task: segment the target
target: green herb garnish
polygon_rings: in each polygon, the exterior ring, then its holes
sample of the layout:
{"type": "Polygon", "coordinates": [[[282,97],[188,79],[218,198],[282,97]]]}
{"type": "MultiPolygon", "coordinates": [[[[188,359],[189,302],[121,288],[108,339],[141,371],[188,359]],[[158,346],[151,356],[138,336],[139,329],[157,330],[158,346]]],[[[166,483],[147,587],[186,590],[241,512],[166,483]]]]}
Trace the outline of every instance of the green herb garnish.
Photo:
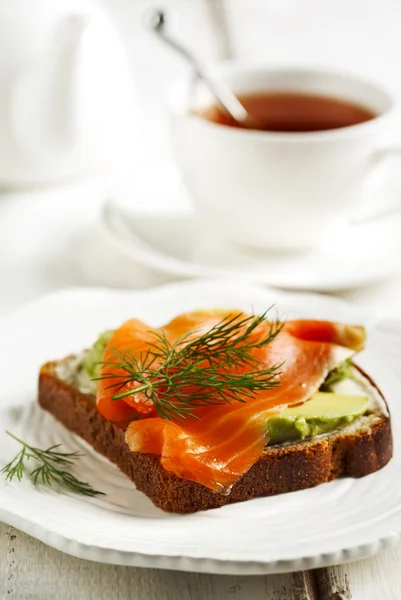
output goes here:
{"type": "Polygon", "coordinates": [[[75,476],[70,473],[68,469],[74,464],[74,461],[84,455],[78,452],[66,453],[57,451],[61,444],[54,445],[45,450],[39,449],[31,446],[21,440],[11,433],[6,431],[7,434],[22,445],[22,450],[15,456],[13,460],[3,467],[0,472],[6,474],[6,480],[12,481],[16,477],[20,482],[27,471],[26,462],[31,459],[37,462],[38,466],[28,474],[34,485],[41,484],[51,487],[54,485],[63,491],[80,494],[93,497],[99,495],[103,495],[103,492],[96,491],[88,483],[79,481],[75,476]]]}
{"type": "Polygon", "coordinates": [[[115,349],[108,349],[117,359],[101,363],[116,369],[118,373],[106,373],[96,379],[116,379],[109,387],[116,390],[113,400],[117,400],[140,393],[144,394],[147,400],[153,404],[159,416],[163,418],[181,420],[188,417],[200,418],[192,411],[196,408],[227,403],[234,401],[244,402],[254,397],[257,392],[269,390],[279,385],[278,375],[281,364],[268,367],[251,352],[263,348],[272,342],[284,326],[279,321],[269,322],[268,332],[261,335],[254,330],[266,320],[267,311],[259,316],[229,315],[205,333],[198,335],[196,329],[186,333],[173,343],[167,337],[164,331],[158,332],[150,332],[154,339],[149,343],[146,351],[137,353],[115,349]],[[129,391],[123,389],[131,383],[129,391]]]}

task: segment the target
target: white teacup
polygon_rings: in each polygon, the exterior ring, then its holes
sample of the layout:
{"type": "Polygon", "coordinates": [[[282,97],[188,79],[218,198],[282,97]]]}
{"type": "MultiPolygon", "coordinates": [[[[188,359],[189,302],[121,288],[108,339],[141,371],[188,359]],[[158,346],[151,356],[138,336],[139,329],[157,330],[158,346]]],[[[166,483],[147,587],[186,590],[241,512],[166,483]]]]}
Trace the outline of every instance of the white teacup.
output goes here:
{"type": "MultiPolygon", "coordinates": [[[[272,91],[313,93],[352,102],[370,109],[377,116],[363,123],[342,128],[314,132],[286,133],[238,129],[215,123],[193,113],[193,109],[199,109],[214,102],[206,92],[189,107],[189,86],[182,84],[174,87],[170,96],[173,143],[176,157],[185,183],[201,215],[216,226],[223,236],[243,244],[267,248],[291,248],[310,247],[320,243],[333,224],[352,219],[363,198],[362,189],[370,173],[393,152],[401,154],[399,149],[377,150],[378,142],[384,132],[394,111],[394,101],[388,93],[376,85],[350,75],[321,70],[252,68],[230,62],[215,69],[237,94],[272,91]]],[[[384,211],[378,206],[377,214],[384,211]]]]}

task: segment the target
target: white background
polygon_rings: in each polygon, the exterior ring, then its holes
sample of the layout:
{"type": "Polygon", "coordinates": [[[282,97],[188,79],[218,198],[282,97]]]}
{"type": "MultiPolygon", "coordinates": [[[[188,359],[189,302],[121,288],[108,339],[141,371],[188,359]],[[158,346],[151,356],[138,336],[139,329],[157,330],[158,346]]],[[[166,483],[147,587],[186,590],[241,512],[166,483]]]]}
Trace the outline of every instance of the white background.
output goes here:
{"type": "MultiPolygon", "coordinates": [[[[397,98],[401,100],[401,0],[219,0],[166,0],[163,7],[167,10],[171,31],[193,47],[204,59],[212,61],[223,57],[228,52],[220,38],[213,35],[215,25],[212,17],[222,8],[228,27],[230,49],[236,58],[276,65],[280,64],[325,65],[355,72],[380,82],[395,92],[397,98]]],[[[98,211],[106,197],[84,190],[72,190],[70,196],[57,188],[1,196],[0,204],[0,314],[53,289],[78,285],[114,285],[122,287],[142,287],[164,281],[147,271],[125,261],[101,240],[97,229],[98,211]]],[[[132,70],[138,102],[136,115],[138,130],[130,176],[140,184],[131,202],[139,202],[152,181],[162,177],[160,166],[172,161],[168,140],[165,97],[170,81],[188,72],[178,57],[145,30],[142,16],[156,2],[152,0],[103,0],[103,5],[114,20],[121,34],[132,70]],[[142,166],[148,164],[150,176],[142,166]]],[[[348,298],[401,313],[398,301],[401,285],[401,279],[395,278],[382,284],[344,294],[348,298]]],[[[401,143],[401,114],[399,127],[395,126],[392,136],[396,142],[401,143]]]]}

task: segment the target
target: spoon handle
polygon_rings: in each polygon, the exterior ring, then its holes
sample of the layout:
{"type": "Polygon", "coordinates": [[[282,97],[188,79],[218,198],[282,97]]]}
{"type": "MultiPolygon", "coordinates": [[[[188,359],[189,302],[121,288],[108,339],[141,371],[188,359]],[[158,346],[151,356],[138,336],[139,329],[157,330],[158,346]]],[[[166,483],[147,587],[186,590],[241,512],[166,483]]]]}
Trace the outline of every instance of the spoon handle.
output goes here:
{"type": "Polygon", "coordinates": [[[194,54],[166,32],[165,23],[165,12],[157,9],[146,16],[146,25],[163,40],[167,44],[183,57],[191,66],[193,70],[203,81],[209,89],[215,98],[234,120],[241,124],[253,124],[254,120],[249,114],[235,95],[225,83],[220,79],[214,76],[206,66],[200,62],[194,54]]]}
{"type": "Polygon", "coordinates": [[[193,53],[174,40],[163,31],[158,33],[168,45],[179,53],[190,63],[193,70],[204,82],[225,110],[234,117],[236,121],[241,122],[247,121],[248,113],[230,89],[220,80],[214,77],[210,71],[206,66],[201,64],[193,53]]]}

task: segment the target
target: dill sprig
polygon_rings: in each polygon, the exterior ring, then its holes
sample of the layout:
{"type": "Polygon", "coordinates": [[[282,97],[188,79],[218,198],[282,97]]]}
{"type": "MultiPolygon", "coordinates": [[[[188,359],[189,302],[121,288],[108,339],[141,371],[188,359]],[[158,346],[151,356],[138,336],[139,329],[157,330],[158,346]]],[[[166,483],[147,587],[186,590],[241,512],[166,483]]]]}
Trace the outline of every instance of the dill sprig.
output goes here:
{"type": "Polygon", "coordinates": [[[59,452],[60,444],[54,445],[44,450],[31,446],[24,442],[8,431],[6,431],[7,434],[22,445],[21,451],[15,456],[13,460],[3,467],[0,472],[6,474],[6,480],[12,481],[16,477],[20,482],[27,471],[26,463],[31,459],[37,462],[39,466],[29,472],[29,476],[34,485],[41,484],[51,487],[54,485],[59,489],[63,491],[80,494],[93,497],[99,495],[103,495],[103,493],[93,489],[90,484],[80,481],[67,470],[74,464],[74,461],[84,455],[78,452],[69,453],[59,452]]]}
{"type": "Polygon", "coordinates": [[[196,330],[189,331],[173,342],[168,339],[164,330],[150,332],[154,339],[148,345],[146,351],[136,353],[128,349],[124,351],[112,348],[108,350],[117,360],[101,362],[111,369],[97,379],[115,379],[107,388],[116,388],[112,399],[117,400],[142,393],[145,397],[146,401],[153,404],[158,415],[163,418],[181,420],[189,417],[200,418],[193,409],[213,405],[219,405],[235,401],[244,402],[254,397],[258,392],[272,389],[280,383],[278,379],[280,365],[266,366],[257,356],[254,351],[270,344],[280,332],[283,325],[278,321],[268,322],[267,332],[262,335],[255,330],[266,320],[267,311],[259,316],[244,316],[240,313],[227,316],[205,333],[199,335],[196,330]]]}

